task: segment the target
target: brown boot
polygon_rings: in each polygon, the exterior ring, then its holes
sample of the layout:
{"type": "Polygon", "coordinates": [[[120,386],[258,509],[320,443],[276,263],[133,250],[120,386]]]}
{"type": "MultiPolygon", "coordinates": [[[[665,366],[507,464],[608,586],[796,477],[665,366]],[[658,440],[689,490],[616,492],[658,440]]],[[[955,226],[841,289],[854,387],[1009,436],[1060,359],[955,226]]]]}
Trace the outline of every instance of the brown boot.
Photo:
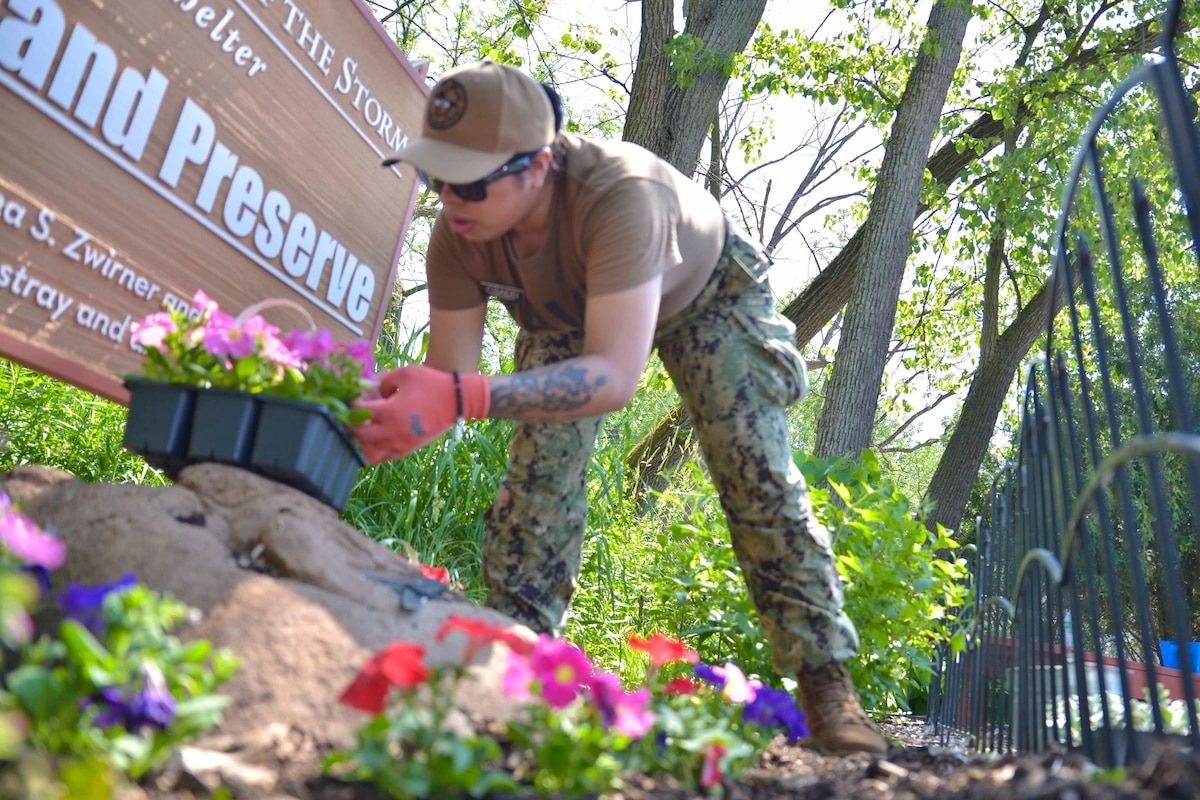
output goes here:
{"type": "Polygon", "coordinates": [[[847,754],[861,752],[885,754],[888,748],[886,742],[862,709],[849,675],[844,665],[838,662],[832,662],[819,669],[798,674],[798,699],[807,716],[807,721],[812,733],[811,741],[817,749],[830,754],[847,754]]]}

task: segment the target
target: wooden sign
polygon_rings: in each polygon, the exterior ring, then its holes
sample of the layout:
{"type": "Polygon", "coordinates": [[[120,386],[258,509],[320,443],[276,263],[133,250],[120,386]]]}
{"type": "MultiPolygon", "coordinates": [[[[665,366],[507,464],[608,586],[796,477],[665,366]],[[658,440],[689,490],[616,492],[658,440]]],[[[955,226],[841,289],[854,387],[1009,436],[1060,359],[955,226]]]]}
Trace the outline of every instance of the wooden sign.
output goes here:
{"type": "MultiPolygon", "coordinates": [[[[128,397],[115,374],[140,371],[142,355],[130,341],[131,323],[169,304],[187,311],[196,289],[202,289],[232,315],[263,299],[282,298],[301,304],[340,341],[378,337],[416,194],[415,174],[405,164],[385,170],[380,161],[419,131],[427,88],[360,0],[0,0],[0,354],[121,403],[128,397]]],[[[283,329],[305,327],[302,315],[281,307],[264,314],[283,329]]]]}

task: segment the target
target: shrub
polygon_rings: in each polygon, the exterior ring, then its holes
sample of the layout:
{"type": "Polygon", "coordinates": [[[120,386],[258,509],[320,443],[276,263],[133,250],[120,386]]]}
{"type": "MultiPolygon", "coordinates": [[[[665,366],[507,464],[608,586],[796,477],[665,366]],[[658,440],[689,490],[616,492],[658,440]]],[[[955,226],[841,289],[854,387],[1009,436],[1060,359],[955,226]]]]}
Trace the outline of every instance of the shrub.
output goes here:
{"type": "Polygon", "coordinates": [[[937,551],[950,551],[959,547],[940,525],[936,533],[930,532],[894,484],[881,476],[878,462],[871,451],[864,451],[859,460],[820,460],[798,453],[795,459],[807,481],[818,518],[833,534],[835,555],[845,590],[845,610],[858,628],[861,655],[847,664],[865,706],[877,710],[908,709],[908,697],[928,691],[934,647],[951,639],[954,610],[967,604],[966,559],[944,560],[937,551]]]}

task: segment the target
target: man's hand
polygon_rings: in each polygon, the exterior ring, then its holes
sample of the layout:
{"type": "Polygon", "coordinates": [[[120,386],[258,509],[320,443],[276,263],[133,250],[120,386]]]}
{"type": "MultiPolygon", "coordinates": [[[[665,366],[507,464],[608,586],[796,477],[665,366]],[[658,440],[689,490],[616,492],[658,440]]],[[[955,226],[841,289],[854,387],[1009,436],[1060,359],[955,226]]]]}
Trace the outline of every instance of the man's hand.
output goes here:
{"type": "Polygon", "coordinates": [[[486,417],[490,403],[490,390],[487,377],[480,374],[454,374],[419,365],[409,365],[392,370],[384,375],[379,382],[380,399],[360,401],[354,406],[369,409],[372,415],[369,421],[350,430],[362,444],[365,457],[372,464],[403,457],[438,438],[452,427],[460,414],[465,419],[480,419],[486,417]]]}

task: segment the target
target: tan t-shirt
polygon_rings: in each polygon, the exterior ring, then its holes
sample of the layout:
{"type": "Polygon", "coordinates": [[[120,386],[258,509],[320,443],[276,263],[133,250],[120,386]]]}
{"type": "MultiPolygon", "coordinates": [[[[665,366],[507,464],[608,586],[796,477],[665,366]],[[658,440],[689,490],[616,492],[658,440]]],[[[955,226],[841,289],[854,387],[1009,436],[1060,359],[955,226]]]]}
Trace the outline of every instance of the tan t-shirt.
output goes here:
{"type": "Polygon", "coordinates": [[[629,143],[594,141],[564,133],[565,165],[555,176],[550,232],[541,250],[527,258],[519,258],[505,239],[475,244],[459,236],[438,216],[427,252],[426,267],[431,306],[445,310],[471,309],[495,295],[508,309],[521,327],[531,331],[583,329],[586,298],[633,288],[658,275],[664,276],[659,322],[680,311],[697,296],[713,270],[724,244],[725,220],[717,202],[707,191],[643,148],[629,143]]]}

